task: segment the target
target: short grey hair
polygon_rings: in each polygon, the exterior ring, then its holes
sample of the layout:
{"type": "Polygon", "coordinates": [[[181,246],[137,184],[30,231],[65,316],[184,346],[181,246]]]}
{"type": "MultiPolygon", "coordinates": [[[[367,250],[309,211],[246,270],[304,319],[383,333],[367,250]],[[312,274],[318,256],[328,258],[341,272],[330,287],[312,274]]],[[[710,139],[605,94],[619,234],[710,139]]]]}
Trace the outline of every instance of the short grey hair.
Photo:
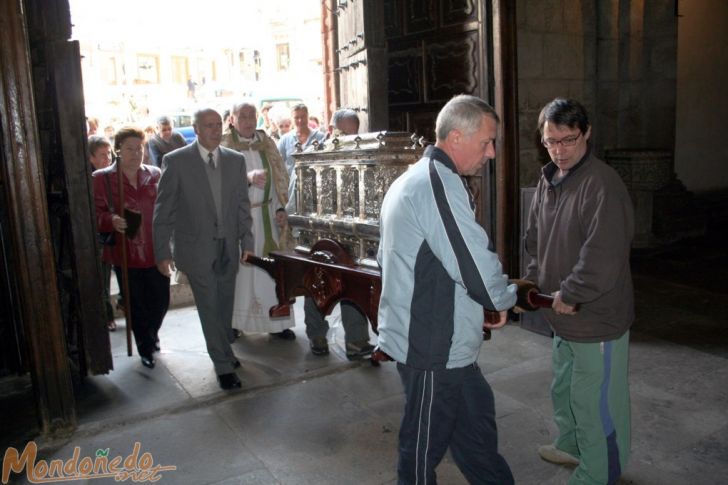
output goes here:
{"type": "Polygon", "coordinates": [[[249,107],[253,109],[257,115],[258,110],[253,102],[248,100],[246,100],[239,102],[235,103],[232,105],[230,114],[232,115],[236,115],[241,109],[245,107],[249,107]]]}
{"type": "Polygon", "coordinates": [[[498,116],[494,109],[486,102],[480,98],[470,95],[461,94],[452,98],[442,109],[437,116],[436,125],[436,136],[437,140],[445,140],[450,132],[457,129],[467,136],[476,132],[480,127],[483,116],[491,116],[496,122],[500,121],[498,116]]]}
{"type": "Polygon", "coordinates": [[[336,128],[338,128],[339,123],[345,120],[349,119],[356,122],[357,126],[359,126],[360,122],[358,115],[354,110],[347,108],[343,108],[336,111],[332,116],[331,124],[336,128]]]}
{"type": "Polygon", "coordinates": [[[157,118],[156,122],[157,126],[168,125],[172,125],[172,121],[170,117],[165,115],[162,115],[157,118]]]}

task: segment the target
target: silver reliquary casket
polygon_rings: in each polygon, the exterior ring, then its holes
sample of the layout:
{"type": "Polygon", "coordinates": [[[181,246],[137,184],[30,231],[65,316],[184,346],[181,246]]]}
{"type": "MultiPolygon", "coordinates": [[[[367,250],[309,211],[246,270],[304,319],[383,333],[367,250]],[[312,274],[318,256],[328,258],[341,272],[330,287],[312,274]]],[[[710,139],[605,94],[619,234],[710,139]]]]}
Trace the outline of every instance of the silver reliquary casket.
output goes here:
{"type": "MultiPolygon", "coordinates": [[[[265,270],[276,282],[277,305],[268,311],[274,317],[290,315],[290,307],[298,296],[310,296],[323,315],[328,315],[339,301],[346,300],[356,305],[368,318],[373,330],[377,331],[378,308],[381,294],[381,274],[376,261],[379,239],[379,218],[383,198],[393,182],[424,154],[422,140],[401,132],[382,132],[337,137],[295,154],[295,190],[296,210],[287,217],[298,246],[293,250],[271,252],[268,257],[248,256],[248,262],[265,270]]],[[[552,298],[546,295],[535,295],[537,288],[524,288],[523,293],[529,299],[518,304],[523,308],[543,306],[537,297],[552,298]]],[[[391,359],[378,349],[372,356],[372,363],[391,359]]],[[[484,318],[497,323],[500,314],[485,312],[484,318]]],[[[491,331],[484,327],[484,340],[489,338],[491,331]]]]}
{"type": "Polygon", "coordinates": [[[402,132],[379,132],[335,137],[302,152],[294,153],[296,178],[295,185],[296,211],[288,216],[289,224],[301,250],[309,250],[318,240],[327,239],[338,241],[352,257],[356,263],[366,266],[377,266],[375,262],[379,239],[379,215],[384,195],[394,180],[403,173],[423,155],[422,143],[412,135],[402,132]]]}

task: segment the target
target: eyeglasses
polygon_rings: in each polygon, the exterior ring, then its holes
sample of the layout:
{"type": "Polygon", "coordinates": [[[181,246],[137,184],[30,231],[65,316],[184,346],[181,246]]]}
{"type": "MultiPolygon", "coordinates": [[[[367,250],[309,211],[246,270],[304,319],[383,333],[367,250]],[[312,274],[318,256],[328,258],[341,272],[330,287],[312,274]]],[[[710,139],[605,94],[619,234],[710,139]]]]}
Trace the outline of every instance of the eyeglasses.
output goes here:
{"type": "Polygon", "coordinates": [[[569,147],[575,145],[578,139],[582,134],[580,131],[577,135],[568,136],[561,139],[562,140],[546,139],[542,139],[542,144],[547,148],[556,148],[560,144],[565,147],[569,147]]]}

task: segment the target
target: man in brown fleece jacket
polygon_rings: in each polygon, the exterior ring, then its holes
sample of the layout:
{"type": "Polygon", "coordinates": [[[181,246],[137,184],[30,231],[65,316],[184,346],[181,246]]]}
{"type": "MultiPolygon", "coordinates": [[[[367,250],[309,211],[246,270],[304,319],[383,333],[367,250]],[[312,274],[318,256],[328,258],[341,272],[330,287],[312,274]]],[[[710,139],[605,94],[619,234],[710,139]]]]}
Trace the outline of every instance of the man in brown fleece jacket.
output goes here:
{"type": "Polygon", "coordinates": [[[581,104],[573,100],[557,98],[546,105],[538,116],[542,143],[548,150],[551,162],[544,166],[530,210],[525,241],[526,252],[532,258],[525,278],[535,282],[542,291],[555,295],[553,307],[543,312],[554,333],[552,399],[559,435],[553,444],[541,446],[538,451],[542,458],[553,463],[577,465],[568,484],[614,484],[628,463],[630,442],[630,406],[628,380],[629,329],[634,318],[633,292],[629,258],[634,222],[633,208],[624,183],[613,169],[594,156],[590,142],[591,128],[586,111],[581,104]]]}

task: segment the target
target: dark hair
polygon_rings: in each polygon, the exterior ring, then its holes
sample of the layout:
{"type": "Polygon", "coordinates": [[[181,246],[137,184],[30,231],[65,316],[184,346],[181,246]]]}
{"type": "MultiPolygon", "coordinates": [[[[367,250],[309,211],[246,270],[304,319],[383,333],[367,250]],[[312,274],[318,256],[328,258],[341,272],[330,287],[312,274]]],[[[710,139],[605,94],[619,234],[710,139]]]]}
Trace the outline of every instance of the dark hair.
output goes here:
{"type": "Polygon", "coordinates": [[[144,134],[140,129],[135,127],[128,126],[120,129],[116,134],[114,140],[114,151],[117,152],[120,150],[121,145],[126,139],[131,138],[137,138],[143,141],[145,139],[144,134]]]}
{"type": "Polygon", "coordinates": [[[546,121],[558,125],[567,126],[571,128],[578,127],[581,133],[586,133],[590,125],[587,113],[584,107],[577,101],[572,99],[556,98],[544,106],[539,115],[538,122],[538,127],[539,131],[543,136],[544,126],[546,121]]]}
{"type": "Polygon", "coordinates": [[[111,145],[108,139],[102,136],[98,135],[91,135],[88,139],[88,154],[93,157],[98,149],[104,146],[111,146],[111,145]]]}
{"type": "Polygon", "coordinates": [[[302,110],[305,110],[308,114],[308,107],[303,103],[298,103],[291,107],[291,112],[302,110]]]}

